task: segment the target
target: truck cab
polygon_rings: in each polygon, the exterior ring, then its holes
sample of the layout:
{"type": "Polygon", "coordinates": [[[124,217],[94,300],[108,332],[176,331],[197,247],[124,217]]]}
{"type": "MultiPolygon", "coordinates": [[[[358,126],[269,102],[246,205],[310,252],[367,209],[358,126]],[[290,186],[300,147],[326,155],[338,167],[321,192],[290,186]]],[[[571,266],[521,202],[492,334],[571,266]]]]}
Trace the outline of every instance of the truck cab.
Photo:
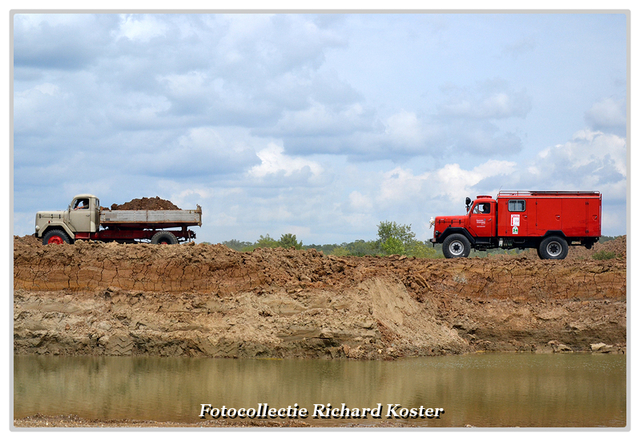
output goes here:
{"type": "Polygon", "coordinates": [[[493,237],[495,234],[495,229],[497,217],[496,208],[496,201],[489,196],[478,196],[471,207],[468,208],[467,223],[468,229],[471,234],[476,237],[483,238],[493,237]]]}
{"type": "Polygon", "coordinates": [[[100,206],[98,198],[96,196],[85,194],[87,195],[79,195],[74,198],[68,208],[69,218],[69,226],[73,232],[88,233],[92,233],[98,231],[99,225],[100,206]]]}
{"type": "Polygon", "coordinates": [[[443,243],[443,252],[447,258],[458,257],[468,257],[473,244],[475,249],[487,249],[492,245],[497,221],[496,200],[486,195],[479,195],[473,202],[470,198],[466,198],[466,215],[454,216],[437,216],[431,223],[434,228],[434,237],[430,242],[435,243],[443,243]]]}
{"type": "Polygon", "coordinates": [[[72,243],[75,239],[78,233],[82,234],[95,233],[99,228],[100,206],[99,200],[96,196],[89,194],[81,194],[74,197],[65,211],[43,211],[36,213],[35,227],[36,237],[43,238],[43,244],[49,244],[72,243]]]}

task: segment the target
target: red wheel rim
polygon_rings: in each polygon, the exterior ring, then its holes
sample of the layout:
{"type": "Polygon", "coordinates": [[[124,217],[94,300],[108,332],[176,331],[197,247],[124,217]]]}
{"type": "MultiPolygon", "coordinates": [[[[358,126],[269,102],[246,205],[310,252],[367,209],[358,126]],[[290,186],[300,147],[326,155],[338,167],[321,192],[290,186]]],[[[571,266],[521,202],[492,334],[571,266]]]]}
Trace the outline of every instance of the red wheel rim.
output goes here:
{"type": "Polygon", "coordinates": [[[64,240],[59,236],[52,236],[48,241],[47,243],[50,244],[60,244],[64,243],[64,240]]]}

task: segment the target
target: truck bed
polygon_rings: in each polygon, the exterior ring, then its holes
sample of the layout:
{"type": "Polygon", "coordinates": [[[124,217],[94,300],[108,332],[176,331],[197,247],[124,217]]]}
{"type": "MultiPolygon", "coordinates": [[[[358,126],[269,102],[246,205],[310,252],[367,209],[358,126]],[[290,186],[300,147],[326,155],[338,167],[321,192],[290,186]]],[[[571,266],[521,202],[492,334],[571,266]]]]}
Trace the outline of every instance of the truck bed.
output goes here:
{"type": "Polygon", "coordinates": [[[165,228],[195,226],[201,226],[202,209],[198,205],[196,210],[112,210],[114,211],[102,210],[100,213],[100,224],[104,227],[133,228],[165,228]]]}

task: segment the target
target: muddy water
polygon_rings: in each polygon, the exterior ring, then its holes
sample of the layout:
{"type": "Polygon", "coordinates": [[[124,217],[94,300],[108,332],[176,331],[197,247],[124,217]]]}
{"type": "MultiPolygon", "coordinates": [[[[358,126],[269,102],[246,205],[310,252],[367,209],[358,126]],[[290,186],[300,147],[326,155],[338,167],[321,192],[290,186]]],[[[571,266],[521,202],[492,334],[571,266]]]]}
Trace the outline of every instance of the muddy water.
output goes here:
{"type": "Polygon", "coordinates": [[[317,426],[366,425],[401,421],[421,426],[440,427],[458,427],[468,425],[479,427],[624,427],[626,423],[626,358],[620,355],[570,354],[477,354],[471,355],[407,359],[390,362],[372,361],[153,358],[149,357],[81,357],[17,356],[14,360],[14,418],[37,414],[54,415],[75,414],[87,419],[128,419],[187,422],[198,422],[205,403],[205,418],[226,418],[238,422],[263,415],[269,418],[269,409],[273,409],[276,421],[308,414],[302,421],[317,426]]]}

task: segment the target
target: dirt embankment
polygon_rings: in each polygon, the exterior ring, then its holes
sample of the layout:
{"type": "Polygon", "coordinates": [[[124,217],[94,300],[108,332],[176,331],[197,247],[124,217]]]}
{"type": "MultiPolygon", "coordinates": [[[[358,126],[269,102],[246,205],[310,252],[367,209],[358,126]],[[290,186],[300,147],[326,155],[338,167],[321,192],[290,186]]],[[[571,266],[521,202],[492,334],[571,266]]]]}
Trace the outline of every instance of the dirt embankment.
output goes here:
{"type": "Polygon", "coordinates": [[[16,354],[44,354],[145,355],[237,357],[323,357],[369,359],[468,352],[480,350],[535,351],[590,350],[621,353],[626,346],[626,238],[599,245],[600,249],[615,250],[623,257],[596,261],[590,256],[597,248],[585,254],[574,253],[565,261],[543,261],[532,255],[447,260],[392,257],[335,258],[312,250],[259,249],[250,253],[236,252],[221,245],[192,244],[176,246],[106,244],[77,241],[74,245],[44,246],[30,236],[14,240],[14,350],[16,354]]]}

